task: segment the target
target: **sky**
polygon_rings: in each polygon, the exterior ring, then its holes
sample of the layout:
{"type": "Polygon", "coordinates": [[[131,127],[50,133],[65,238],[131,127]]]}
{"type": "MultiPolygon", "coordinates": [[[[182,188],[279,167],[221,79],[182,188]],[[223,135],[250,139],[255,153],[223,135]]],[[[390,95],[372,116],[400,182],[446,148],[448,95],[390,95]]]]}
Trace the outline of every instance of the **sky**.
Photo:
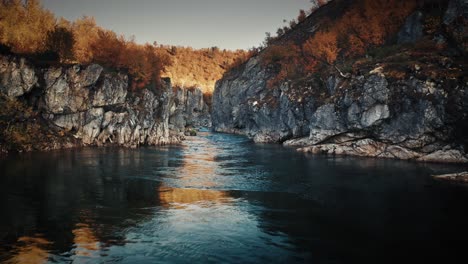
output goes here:
{"type": "Polygon", "coordinates": [[[312,5],[309,0],[42,0],[44,7],[54,12],[57,17],[63,17],[69,20],[74,20],[85,15],[95,17],[98,25],[129,37],[133,35],[138,43],[153,42],[160,44],[191,46],[195,48],[204,48],[216,46],[222,49],[247,49],[260,44],[265,37],[265,32],[275,33],[278,28],[284,26],[283,19],[290,20],[297,17],[300,9],[309,9],[312,5]]]}

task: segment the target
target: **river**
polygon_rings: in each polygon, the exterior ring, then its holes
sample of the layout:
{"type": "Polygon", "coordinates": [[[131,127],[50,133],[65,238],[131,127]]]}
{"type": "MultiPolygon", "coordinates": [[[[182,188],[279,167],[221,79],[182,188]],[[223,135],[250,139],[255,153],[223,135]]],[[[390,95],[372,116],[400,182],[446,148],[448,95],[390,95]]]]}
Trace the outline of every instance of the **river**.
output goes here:
{"type": "Polygon", "coordinates": [[[466,185],[434,180],[430,174],[458,171],[464,168],[456,166],[421,164],[403,161],[317,156],[308,156],[280,146],[256,144],[241,136],[202,132],[196,137],[191,137],[180,146],[132,149],[110,148],[97,148],[13,155],[0,159],[0,262],[13,263],[224,263],[373,263],[438,260],[465,260],[468,237],[468,189],[466,185]]]}

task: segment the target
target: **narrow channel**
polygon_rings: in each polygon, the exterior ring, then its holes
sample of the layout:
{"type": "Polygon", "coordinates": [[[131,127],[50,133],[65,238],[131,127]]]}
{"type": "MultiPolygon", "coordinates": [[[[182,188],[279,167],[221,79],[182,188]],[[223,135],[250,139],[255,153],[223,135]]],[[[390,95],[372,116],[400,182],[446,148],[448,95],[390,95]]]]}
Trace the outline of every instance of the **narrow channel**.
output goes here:
{"type": "Polygon", "coordinates": [[[436,181],[429,175],[459,169],[453,166],[421,164],[403,161],[315,156],[307,156],[281,146],[256,144],[241,136],[204,132],[200,132],[198,136],[189,138],[180,146],[135,149],[87,148],[76,150],[13,155],[0,159],[0,262],[20,263],[25,261],[63,263],[121,262],[126,263],[190,263],[202,259],[207,263],[229,262],[236,263],[270,262],[275,263],[313,262],[322,263],[344,262],[379,263],[402,260],[407,255],[418,256],[418,260],[431,260],[452,255],[459,260],[468,241],[467,185],[436,181]]]}

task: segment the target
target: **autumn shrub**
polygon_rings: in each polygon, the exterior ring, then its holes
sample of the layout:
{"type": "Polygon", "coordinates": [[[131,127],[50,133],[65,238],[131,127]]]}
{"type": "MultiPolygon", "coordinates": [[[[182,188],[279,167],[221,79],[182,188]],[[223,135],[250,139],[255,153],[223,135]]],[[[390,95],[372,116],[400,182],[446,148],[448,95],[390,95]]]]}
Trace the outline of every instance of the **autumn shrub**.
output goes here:
{"type": "Polygon", "coordinates": [[[242,65],[246,63],[248,60],[254,56],[258,55],[259,51],[257,50],[259,49],[253,48],[248,51],[249,52],[241,53],[237,56],[232,63],[225,68],[226,72],[230,71],[237,68],[242,65]]]}
{"type": "Polygon", "coordinates": [[[341,49],[338,47],[337,34],[335,31],[319,31],[314,36],[307,40],[303,46],[303,49],[306,56],[312,57],[320,61],[325,62],[329,64],[333,64],[336,60],[341,49]]]}
{"type": "Polygon", "coordinates": [[[46,50],[46,45],[47,33],[55,27],[56,20],[53,14],[49,11],[43,8],[38,0],[30,0],[26,1],[16,0],[0,1],[0,43],[9,46],[14,53],[29,54],[38,52],[42,52],[46,50]]]}
{"type": "Polygon", "coordinates": [[[78,19],[72,23],[72,29],[75,37],[74,48],[73,47],[75,57],[78,62],[86,64],[91,63],[93,59],[93,51],[90,46],[99,38],[99,33],[102,29],[98,27],[93,17],[85,16],[79,19],[78,19]]]}
{"type": "Polygon", "coordinates": [[[271,65],[276,71],[275,76],[268,81],[267,86],[272,87],[280,83],[289,79],[297,78],[305,74],[304,70],[309,67],[302,67],[299,65],[309,65],[312,69],[315,65],[315,62],[313,58],[305,56],[303,51],[301,47],[291,42],[283,45],[275,45],[271,46],[263,52],[260,56],[262,65],[266,67],[271,65]]]}
{"type": "MultiPolygon", "coordinates": [[[[267,46],[261,57],[264,66],[275,65],[279,68],[275,77],[269,82],[270,86],[274,84],[291,78],[295,75],[304,76],[312,74],[320,68],[328,66],[332,66],[342,74],[344,73],[335,65],[338,63],[343,64],[344,61],[361,57],[372,50],[375,56],[387,56],[392,52],[394,47],[374,49],[386,44],[389,39],[396,34],[406,19],[414,10],[417,4],[416,0],[403,1],[395,0],[359,0],[353,2],[343,14],[335,20],[331,21],[327,19],[318,24],[318,29],[307,39],[300,44],[296,43],[287,43],[275,44],[275,40],[272,36],[273,41],[268,41],[267,46]]],[[[300,20],[304,19],[300,12],[300,20]]],[[[320,5],[326,4],[324,0],[320,5]]]]}

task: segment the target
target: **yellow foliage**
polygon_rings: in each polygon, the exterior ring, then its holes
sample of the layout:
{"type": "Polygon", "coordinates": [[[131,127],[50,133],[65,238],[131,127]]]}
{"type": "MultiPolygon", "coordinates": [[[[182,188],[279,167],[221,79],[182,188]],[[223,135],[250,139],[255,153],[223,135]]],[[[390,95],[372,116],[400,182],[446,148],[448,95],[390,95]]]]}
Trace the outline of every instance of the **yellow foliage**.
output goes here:
{"type": "Polygon", "coordinates": [[[10,1],[0,1],[0,42],[11,47],[13,52],[22,53],[30,53],[41,52],[45,50],[47,32],[53,30],[55,26],[56,20],[53,14],[47,10],[43,9],[38,0],[29,0],[24,2],[20,0],[14,0],[10,1]]]}
{"type": "Polygon", "coordinates": [[[242,63],[250,57],[249,52],[242,50],[231,51],[227,50],[221,50],[216,47],[201,49],[194,49],[190,47],[170,46],[160,46],[157,50],[158,56],[169,56],[173,63],[165,68],[163,76],[171,78],[174,85],[182,87],[199,87],[204,92],[211,93],[214,89],[216,81],[222,78],[223,74],[229,69],[242,63]]]}
{"type": "Polygon", "coordinates": [[[341,49],[338,47],[337,36],[336,32],[332,31],[321,31],[316,33],[313,37],[306,41],[303,47],[304,53],[308,55],[316,58],[319,60],[327,62],[329,64],[333,64],[336,60],[339,53],[341,49]]]}

